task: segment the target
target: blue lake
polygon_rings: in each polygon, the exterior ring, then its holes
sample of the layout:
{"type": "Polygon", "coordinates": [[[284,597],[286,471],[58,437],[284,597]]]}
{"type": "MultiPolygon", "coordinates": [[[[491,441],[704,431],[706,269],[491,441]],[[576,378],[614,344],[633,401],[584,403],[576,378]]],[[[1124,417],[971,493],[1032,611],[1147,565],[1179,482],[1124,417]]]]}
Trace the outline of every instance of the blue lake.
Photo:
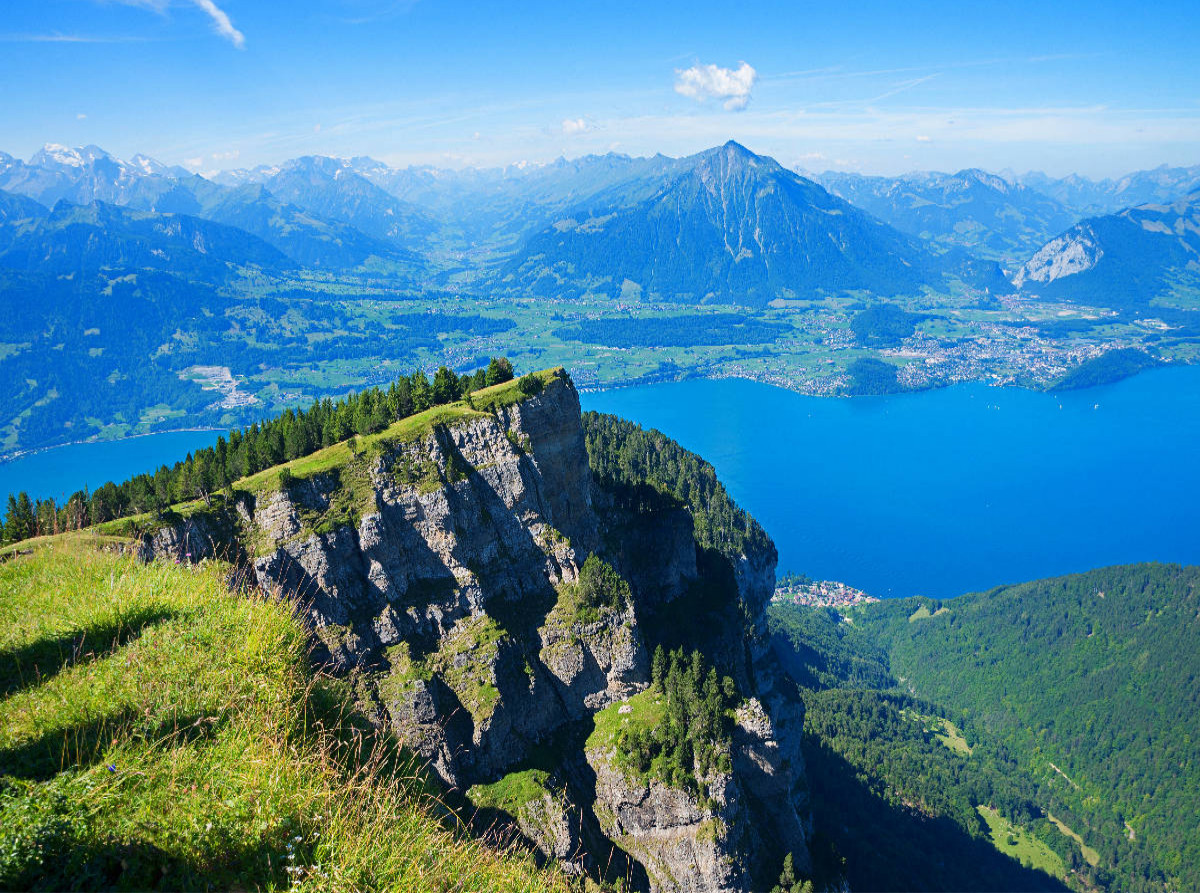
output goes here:
{"type": "Polygon", "coordinates": [[[742,380],[692,381],[582,395],[585,408],[613,413],[660,430],[709,460],[733,497],[765,526],[780,550],[780,568],[843,581],[881,597],[923,594],[938,597],[1117,563],[1152,560],[1200,563],[1200,366],[1155,370],[1109,386],[1055,395],[974,385],[886,397],[843,399],[814,398],[742,380]]]}
{"type": "Polygon", "coordinates": [[[109,481],[121,482],[137,474],[155,471],[161,464],[169,465],[186,457],[188,453],[214,444],[223,431],[168,432],[113,441],[67,445],[35,453],[0,465],[0,512],[7,501],[7,494],[25,490],[33,498],[54,498],[61,503],[83,487],[93,490],[109,481]]]}
{"type": "MultiPolygon", "coordinates": [[[[581,395],[585,408],[617,414],[662,431],[710,461],[735,499],[763,523],[780,550],[780,567],[853,584],[881,597],[921,594],[943,597],[997,585],[1124,562],[1158,560],[1200,564],[1200,366],[1155,370],[1107,387],[1054,395],[974,385],[879,398],[821,399],[743,380],[693,381],[581,395]]],[[[215,443],[218,431],[169,433],[120,441],[66,446],[0,465],[0,501],[15,490],[62,499],[86,484],[91,488],[182,459],[189,451],[215,443]]]]}

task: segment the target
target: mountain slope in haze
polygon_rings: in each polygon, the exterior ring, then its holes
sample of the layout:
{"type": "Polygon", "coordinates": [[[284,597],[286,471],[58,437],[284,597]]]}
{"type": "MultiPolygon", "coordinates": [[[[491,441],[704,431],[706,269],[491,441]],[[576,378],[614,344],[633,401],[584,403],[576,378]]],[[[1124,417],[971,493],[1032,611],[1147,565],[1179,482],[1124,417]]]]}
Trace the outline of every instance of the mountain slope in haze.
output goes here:
{"type": "Polygon", "coordinates": [[[421,263],[415,254],[369,236],[349,225],[325,220],[296,206],[279,200],[261,185],[248,185],[215,193],[203,205],[204,216],[227,225],[242,229],[273,245],[301,265],[318,268],[341,269],[357,267],[376,259],[398,262],[411,269],[419,268],[421,263]]]}
{"type": "Polygon", "coordinates": [[[46,217],[49,213],[49,209],[34,200],[24,196],[0,190],[0,225],[46,217]]]}
{"type": "MultiPolygon", "coordinates": [[[[28,197],[49,207],[62,200],[82,206],[97,201],[143,211],[191,215],[242,229],[280,250],[298,265],[328,269],[348,269],[375,261],[394,264],[412,273],[423,266],[417,255],[401,246],[398,241],[370,235],[341,219],[289,203],[254,183],[239,189],[218,184],[178,167],[169,167],[140,154],[126,162],[95,146],[72,149],[50,144],[24,162],[9,156],[0,156],[0,189],[28,197]]],[[[373,225],[368,214],[364,225],[373,225]]],[[[323,201],[334,206],[332,197],[323,201]]],[[[382,210],[376,217],[387,216],[382,210]]]]}
{"type": "Polygon", "coordinates": [[[617,295],[631,283],[645,295],[670,300],[710,300],[762,305],[777,297],[865,290],[881,295],[918,292],[924,285],[943,286],[947,274],[958,274],[981,289],[1003,283],[995,266],[974,264],[959,255],[935,256],[919,243],[831,195],[817,184],[788,171],[772,159],[758,156],[734,142],[687,159],[644,196],[630,195],[628,187],[588,201],[528,240],[500,273],[506,286],[545,295],[566,295],[591,290],[617,295]]]}
{"type": "Polygon", "coordinates": [[[680,161],[660,155],[645,158],[609,153],[572,159],[561,158],[546,165],[515,164],[501,168],[450,170],[427,167],[392,168],[371,158],[357,157],[347,162],[354,171],[391,194],[432,214],[459,230],[470,247],[489,253],[512,249],[518,240],[547,226],[566,209],[615,191],[651,193],[662,176],[679,166],[680,161]]]}
{"type": "Polygon", "coordinates": [[[170,188],[173,179],[191,174],[181,168],[171,168],[143,155],[135,155],[128,163],[93,145],[74,149],[54,144],[47,144],[26,162],[0,154],[0,189],[28,196],[49,207],[60,201],[83,205],[98,201],[152,211],[155,198],[170,188]]]}
{"type": "Polygon", "coordinates": [[[262,171],[257,176],[241,178],[245,182],[259,182],[280,201],[294,205],[322,219],[348,225],[366,235],[404,249],[411,249],[425,242],[436,232],[439,223],[417,207],[397,198],[354,171],[348,161],[321,156],[305,156],[262,171]]]}
{"type": "Polygon", "coordinates": [[[1169,298],[1174,291],[1200,289],[1200,191],[1182,200],[1169,205],[1144,205],[1111,215],[1086,219],[1045,244],[1015,275],[1012,282],[1023,291],[1047,299],[1072,301],[1116,308],[1145,308],[1157,299],[1169,298]]]}
{"type": "Polygon", "coordinates": [[[1200,188],[1200,165],[1173,168],[1165,164],[1153,169],[1131,172],[1120,177],[1095,181],[1077,174],[1072,174],[1062,178],[1052,178],[1040,172],[1032,172],[1012,178],[1017,182],[1048,195],[1083,216],[1093,216],[1113,213],[1122,209],[1145,204],[1170,204],[1200,188]]]}
{"type": "Polygon", "coordinates": [[[156,197],[155,209],[188,213],[242,229],[277,248],[299,265],[323,269],[351,269],[375,261],[397,264],[409,272],[419,271],[424,263],[415,253],[369,235],[351,225],[327,218],[281,199],[260,184],[250,183],[235,187],[222,186],[197,175],[174,181],[172,188],[156,197]]]}
{"type": "Polygon", "coordinates": [[[1025,259],[1053,235],[1072,225],[1078,218],[1067,207],[1041,193],[977,169],[967,169],[954,174],[930,173],[912,174],[896,178],[874,177],[848,173],[827,172],[813,177],[833,193],[902,231],[943,245],[964,248],[985,257],[1011,264],[1025,259]]]}
{"type": "Polygon", "coordinates": [[[108,270],[123,272],[145,269],[157,270],[182,277],[216,281],[229,276],[237,267],[252,266],[274,273],[293,266],[286,256],[263,241],[231,227],[187,215],[140,212],[100,202],[78,207],[61,200],[46,216],[9,222],[0,226],[0,264],[15,269],[67,275],[78,271],[87,274],[108,270]]]}

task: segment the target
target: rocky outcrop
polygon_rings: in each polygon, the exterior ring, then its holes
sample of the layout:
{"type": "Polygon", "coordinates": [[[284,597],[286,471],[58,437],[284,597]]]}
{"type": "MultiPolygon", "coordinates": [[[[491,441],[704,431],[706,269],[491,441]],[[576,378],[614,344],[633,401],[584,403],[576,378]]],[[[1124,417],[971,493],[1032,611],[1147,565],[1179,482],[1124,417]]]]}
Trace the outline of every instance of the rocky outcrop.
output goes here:
{"type": "Polygon", "coordinates": [[[197,559],[232,541],[261,591],[295,600],[313,632],[316,659],[336,672],[354,672],[366,683],[377,721],[391,728],[448,785],[462,790],[492,783],[529,765],[531,755],[574,739],[570,787],[528,803],[512,817],[546,859],[599,870],[613,861],[612,844],[645,869],[630,870],[656,890],[716,891],[754,888],[758,863],[774,868],[786,850],[806,865],[803,822],[792,801],[802,796],[800,751],[781,742],[774,710],[797,729],[799,719],[776,693],[744,704],[733,741],[732,770],[708,780],[705,802],[662,783],[630,780],[604,754],[582,753],[581,738],[596,712],[645,691],[650,682],[650,646],[670,642],[669,627],[691,636],[681,617],[702,628],[694,642],[751,697],[758,689],[756,662],[765,652],[762,618],[774,583],[774,550],[728,558],[698,549],[689,512],[669,499],[629,504],[596,486],[589,468],[577,392],[562,371],[544,375],[541,392],[475,410],[467,406],[326,451],[303,472],[265,473],[221,511],[201,512],[146,539],[146,554],[197,559]],[[594,601],[580,582],[585,560],[594,552],[611,564],[621,581],[619,597],[594,601]],[[588,848],[607,852],[604,863],[587,855],[588,848]]]}
{"type": "Polygon", "coordinates": [[[808,805],[804,789],[796,784],[797,770],[802,774],[803,762],[798,763],[799,737],[792,746],[782,744],[775,724],[758,698],[750,698],[737,710],[733,736],[731,771],[713,770],[701,780],[704,794],[671,785],[652,773],[640,775],[621,763],[612,747],[590,743],[585,754],[595,776],[595,799],[593,810],[602,830],[646,869],[652,890],[675,893],[767,889],[773,884],[785,855],[792,852],[795,864],[802,872],[810,869],[805,821],[796,807],[808,805]]]}
{"type": "Polygon", "coordinates": [[[693,794],[669,786],[656,779],[635,779],[615,764],[611,753],[589,751],[587,757],[596,775],[596,800],[593,808],[605,833],[646,868],[652,890],[677,893],[713,893],[752,889],[748,865],[749,854],[738,839],[744,835],[748,818],[739,786],[733,775],[715,775],[709,779],[709,803],[702,805],[693,794]]]}
{"type": "Polygon", "coordinates": [[[542,797],[529,801],[518,810],[517,821],[522,834],[533,843],[544,858],[554,861],[573,875],[582,872],[580,858],[582,851],[579,810],[562,795],[547,791],[542,797]]]}
{"type": "Polygon", "coordinates": [[[649,676],[648,658],[633,608],[629,605],[606,613],[599,619],[588,622],[559,617],[553,610],[538,633],[541,646],[538,657],[556,686],[558,696],[570,719],[580,719],[644,688],[649,676]]]}
{"type": "Polygon", "coordinates": [[[188,563],[211,557],[220,557],[237,563],[241,553],[235,524],[228,517],[204,512],[198,512],[188,517],[176,519],[174,523],[166,524],[144,538],[137,548],[141,560],[163,559],[188,563]]]}
{"type": "Polygon", "coordinates": [[[1027,282],[1044,284],[1092,269],[1105,254],[1094,232],[1087,224],[1079,224],[1049,242],[1036,252],[1030,260],[1017,271],[1012,280],[1016,288],[1022,288],[1027,282]]]}
{"type": "MultiPolygon", "coordinates": [[[[746,828],[752,853],[792,853],[795,868],[805,875],[811,870],[807,841],[809,834],[807,819],[809,804],[801,745],[803,711],[797,703],[772,692],[762,701],[751,697],[737,712],[733,743],[733,771],[759,818],[746,828]],[[770,815],[763,815],[765,805],[770,815]]],[[[760,872],[760,881],[773,879],[772,872],[760,872]]],[[[766,867],[758,862],[756,870],[766,867]]]]}

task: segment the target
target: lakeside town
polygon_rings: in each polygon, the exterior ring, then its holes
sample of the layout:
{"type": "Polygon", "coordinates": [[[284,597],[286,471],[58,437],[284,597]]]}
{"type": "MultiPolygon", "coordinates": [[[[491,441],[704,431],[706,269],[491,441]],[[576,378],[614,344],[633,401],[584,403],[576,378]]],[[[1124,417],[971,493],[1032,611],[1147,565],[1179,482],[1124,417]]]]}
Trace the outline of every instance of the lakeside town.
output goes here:
{"type": "Polygon", "coordinates": [[[830,607],[837,608],[877,602],[881,600],[839,581],[815,581],[799,575],[785,574],[779,581],[772,598],[772,603],[789,603],[809,607],[830,607]]]}

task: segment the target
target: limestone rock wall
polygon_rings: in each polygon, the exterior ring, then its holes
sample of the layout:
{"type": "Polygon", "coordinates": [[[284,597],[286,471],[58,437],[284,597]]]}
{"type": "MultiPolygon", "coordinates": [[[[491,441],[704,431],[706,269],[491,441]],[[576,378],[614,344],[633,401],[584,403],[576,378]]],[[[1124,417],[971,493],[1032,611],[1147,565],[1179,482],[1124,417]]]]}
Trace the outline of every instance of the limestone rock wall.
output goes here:
{"type": "Polygon", "coordinates": [[[647,873],[651,889],[663,893],[728,893],[751,889],[751,880],[746,865],[748,854],[738,843],[748,818],[742,803],[740,786],[733,775],[718,775],[709,780],[711,805],[702,805],[691,795],[656,780],[642,781],[627,776],[608,753],[589,751],[587,756],[596,778],[596,799],[593,809],[604,832],[643,866],[647,873]]]}
{"type": "MultiPolygon", "coordinates": [[[[585,447],[578,396],[568,377],[560,374],[540,393],[490,414],[472,415],[352,462],[241,499],[220,517],[201,514],[149,537],[142,548],[149,555],[194,559],[235,546],[258,589],[295,600],[314,634],[316,659],[339,673],[354,670],[367,680],[379,722],[389,725],[451,787],[491,782],[521,766],[535,747],[589,720],[591,713],[643,691],[649,683],[649,636],[674,610],[684,617],[703,577],[689,513],[678,507],[639,513],[621,509],[593,483],[585,447]],[[567,596],[591,552],[603,553],[631,586],[630,602],[581,611],[567,596]]],[[[702,806],[682,791],[626,779],[605,754],[576,755],[589,780],[580,803],[589,823],[643,866],[652,890],[721,891],[755,888],[754,865],[786,848],[806,865],[805,829],[792,801],[803,795],[798,716],[776,692],[750,701],[738,717],[733,774],[711,780],[712,804],[702,806]],[[795,736],[793,745],[779,740],[783,728],[795,736]]],[[[765,653],[763,615],[774,584],[774,552],[725,563],[725,601],[715,622],[704,621],[707,648],[730,665],[744,694],[771,689],[770,679],[758,680],[755,662],[765,653]]],[[[549,858],[587,863],[578,853],[580,830],[549,805],[525,817],[526,833],[549,858]]]]}

